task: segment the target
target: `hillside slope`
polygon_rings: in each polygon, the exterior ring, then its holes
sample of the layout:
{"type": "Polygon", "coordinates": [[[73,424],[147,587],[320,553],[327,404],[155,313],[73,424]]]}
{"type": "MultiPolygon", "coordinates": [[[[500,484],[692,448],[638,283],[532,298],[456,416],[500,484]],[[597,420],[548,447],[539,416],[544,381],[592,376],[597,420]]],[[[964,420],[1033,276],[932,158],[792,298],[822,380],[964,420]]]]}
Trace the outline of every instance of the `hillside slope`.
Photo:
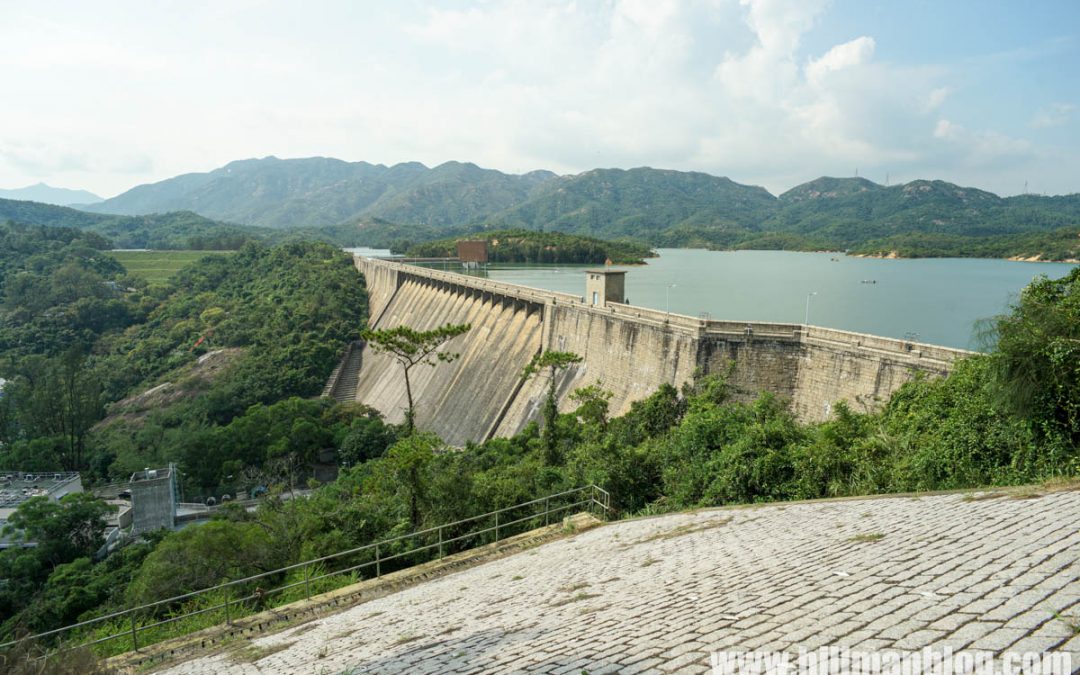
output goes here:
{"type": "Polygon", "coordinates": [[[545,185],[528,201],[490,218],[488,222],[503,227],[546,228],[579,234],[610,237],[629,236],[650,239],[659,231],[672,227],[727,223],[745,226],[756,223],[771,214],[776,208],[776,198],[761,187],[741,185],[729,179],[705,174],[641,168],[629,169],[597,169],[574,176],[562,177],[545,185]]]}
{"type": "Polygon", "coordinates": [[[193,210],[207,217],[276,228],[326,226],[366,216],[398,222],[443,225],[473,221],[523,201],[535,186],[553,178],[554,174],[538,172],[517,176],[480,168],[473,164],[449,162],[430,169],[416,162],[387,166],[325,158],[283,159],[271,157],[237,161],[205,174],[187,174],[153,184],[139,186],[113,198],[86,208],[94,212],[132,215],[165,210],[193,210]]]}
{"type": "Polygon", "coordinates": [[[35,202],[0,199],[0,222],[9,221],[20,224],[75,228],[100,234],[110,240],[113,246],[120,248],[191,249],[236,249],[246,241],[264,239],[273,233],[265,229],[218,222],[189,211],[130,216],[91,213],[71,208],[35,202]]]}
{"type": "Polygon", "coordinates": [[[101,213],[140,214],[188,209],[205,217],[273,228],[304,228],[326,230],[321,235],[343,244],[406,247],[417,242],[490,229],[555,230],[573,234],[607,238],[634,237],[654,246],[785,249],[831,249],[909,251],[914,255],[967,255],[1076,257],[1080,227],[1080,195],[1046,197],[1031,195],[1003,198],[992,193],[939,180],[916,180],[902,185],[884,186],[862,178],[820,177],[775,197],[764,189],[703,173],[644,168],[591,170],[577,175],[558,176],[545,170],[516,175],[453,161],[431,168],[415,162],[387,166],[325,158],[281,159],[269,157],[234,162],[208,173],[189,174],[136,188],[86,209],[101,213]]]}
{"type": "Polygon", "coordinates": [[[48,204],[64,206],[79,204],[90,204],[102,201],[101,197],[88,191],[53,187],[41,182],[37,184],[17,189],[0,189],[0,199],[23,200],[34,201],[48,204]]]}

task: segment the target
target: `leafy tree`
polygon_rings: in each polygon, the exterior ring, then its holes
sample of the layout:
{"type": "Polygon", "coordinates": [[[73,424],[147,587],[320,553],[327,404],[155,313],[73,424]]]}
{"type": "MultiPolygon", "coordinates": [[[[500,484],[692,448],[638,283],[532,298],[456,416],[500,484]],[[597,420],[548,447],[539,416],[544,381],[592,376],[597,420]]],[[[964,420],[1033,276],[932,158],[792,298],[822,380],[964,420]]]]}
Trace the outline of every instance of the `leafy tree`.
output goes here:
{"type": "Polygon", "coordinates": [[[558,373],[581,361],[582,357],[572,352],[550,350],[536,354],[523,371],[523,378],[528,379],[546,369],[548,370],[549,382],[548,391],[543,409],[543,415],[544,425],[542,431],[542,438],[546,463],[555,464],[559,462],[558,449],[558,433],[557,426],[558,410],[556,392],[556,382],[558,373]]]}
{"type": "Polygon", "coordinates": [[[418,529],[422,522],[422,513],[428,506],[428,493],[432,478],[431,468],[435,459],[435,453],[443,447],[440,439],[435,435],[427,433],[408,435],[388,450],[385,456],[380,462],[380,470],[374,474],[376,482],[396,486],[396,492],[406,500],[409,520],[413,529],[418,529]]]}
{"type": "Polygon", "coordinates": [[[613,393],[604,389],[598,384],[579,388],[570,393],[570,398],[579,405],[575,414],[586,427],[601,432],[606,429],[608,421],[609,403],[613,393]]]}
{"type": "Polygon", "coordinates": [[[86,368],[86,359],[77,347],[72,347],[60,358],[29,357],[23,362],[21,375],[6,389],[13,400],[22,431],[29,438],[54,438],[59,464],[66,470],[84,469],[86,440],[91,427],[103,416],[104,408],[100,381],[93,370],[86,368]]]}
{"type": "Polygon", "coordinates": [[[377,352],[389,354],[402,365],[405,382],[408,406],[405,417],[406,434],[411,434],[415,426],[415,411],[410,379],[410,370],[415,366],[421,364],[433,367],[439,362],[451,362],[460,356],[458,353],[439,351],[440,347],[448,341],[471,330],[470,324],[447,324],[429,331],[418,331],[406,326],[380,330],[364,330],[361,334],[362,338],[377,352]]]}
{"type": "Polygon", "coordinates": [[[277,569],[288,562],[267,531],[257,523],[217,520],[170,534],[146,559],[128,589],[128,597],[132,602],[147,603],[206,588],[223,582],[277,569]]]}
{"type": "Polygon", "coordinates": [[[1029,419],[1042,438],[1060,438],[1073,447],[1080,445],[1080,268],[1076,268],[1063,278],[1054,280],[1041,277],[1025,288],[1010,315],[998,319],[995,327],[996,351],[991,358],[1001,400],[1018,415],[1029,419]]]}
{"type": "Polygon", "coordinates": [[[370,413],[352,420],[347,433],[341,442],[338,451],[340,463],[345,466],[356,465],[382,456],[386,451],[396,440],[395,428],[385,424],[375,410],[370,413]]]}
{"type": "Polygon", "coordinates": [[[31,551],[34,558],[41,563],[46,571],[80,557],[93,555],[104,542],[103,535],[106,517],[110,510],[109,506],[89,493],[80,492],[66,495],[61,500],[53,500],[45,496],[32,498],[19,505],[9,518],[5,533],[17,535],[20,540],[36,544],[31,551]]]}

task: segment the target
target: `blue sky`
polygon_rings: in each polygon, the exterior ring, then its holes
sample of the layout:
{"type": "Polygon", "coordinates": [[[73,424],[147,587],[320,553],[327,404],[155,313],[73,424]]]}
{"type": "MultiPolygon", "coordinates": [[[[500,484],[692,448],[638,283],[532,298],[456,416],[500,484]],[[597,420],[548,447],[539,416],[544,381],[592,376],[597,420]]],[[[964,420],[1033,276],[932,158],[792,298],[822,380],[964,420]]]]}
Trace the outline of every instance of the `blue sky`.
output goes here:
{"type": "Polygon", "coordinates": [[[702,171],[779,192],[821,175],[862,175],[878,182],[936,178],[1007,194],[1029,191],[1050,194],[1080,192],[1080,2],[780,0],[671,0],[427,2],[416,0],[388,2],[28,2],[0,0],[0,187],[13,188],[40,181],[112,195],[136,185],[249,157],[322,155],[377,163],[467,161],[513,173],[543,168],[569,174],[593,168],[646,166],[702,171]]]}

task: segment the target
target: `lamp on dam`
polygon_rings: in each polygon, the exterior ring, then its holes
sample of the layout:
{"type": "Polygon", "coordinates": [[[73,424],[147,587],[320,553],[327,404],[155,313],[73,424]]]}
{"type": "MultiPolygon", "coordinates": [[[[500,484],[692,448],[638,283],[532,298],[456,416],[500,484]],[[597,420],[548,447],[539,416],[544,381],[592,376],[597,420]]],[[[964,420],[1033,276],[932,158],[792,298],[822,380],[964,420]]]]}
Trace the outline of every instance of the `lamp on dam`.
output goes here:
{"type": "Polygon", "coordinates": [[[811,297],[817,295],[817,291],[812,291],[807,294],[806,301],[806,305],[804,317],[804,325],[809,325],[809,311],[810,301],[811,297]]]}
{"type": "Polygon", "coordinates": [[[676,283],[671,283],[666,286],[666,294],[665,309],[666,313],[670,313],[670,290],[678,285],[674,284],[676,283]]]}

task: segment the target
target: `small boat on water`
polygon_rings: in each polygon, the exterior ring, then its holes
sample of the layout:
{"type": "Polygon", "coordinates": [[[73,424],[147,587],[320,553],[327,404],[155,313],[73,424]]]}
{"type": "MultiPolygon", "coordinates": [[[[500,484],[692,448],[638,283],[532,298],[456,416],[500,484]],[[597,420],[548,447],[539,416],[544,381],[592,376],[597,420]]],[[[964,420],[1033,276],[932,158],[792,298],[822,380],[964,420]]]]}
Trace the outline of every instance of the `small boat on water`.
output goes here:
{"type": "Polygon", "coordinates": [[[860,282],[863,284],[877,284],[876,280],[870,279],[865,279],[860,282]]]}

